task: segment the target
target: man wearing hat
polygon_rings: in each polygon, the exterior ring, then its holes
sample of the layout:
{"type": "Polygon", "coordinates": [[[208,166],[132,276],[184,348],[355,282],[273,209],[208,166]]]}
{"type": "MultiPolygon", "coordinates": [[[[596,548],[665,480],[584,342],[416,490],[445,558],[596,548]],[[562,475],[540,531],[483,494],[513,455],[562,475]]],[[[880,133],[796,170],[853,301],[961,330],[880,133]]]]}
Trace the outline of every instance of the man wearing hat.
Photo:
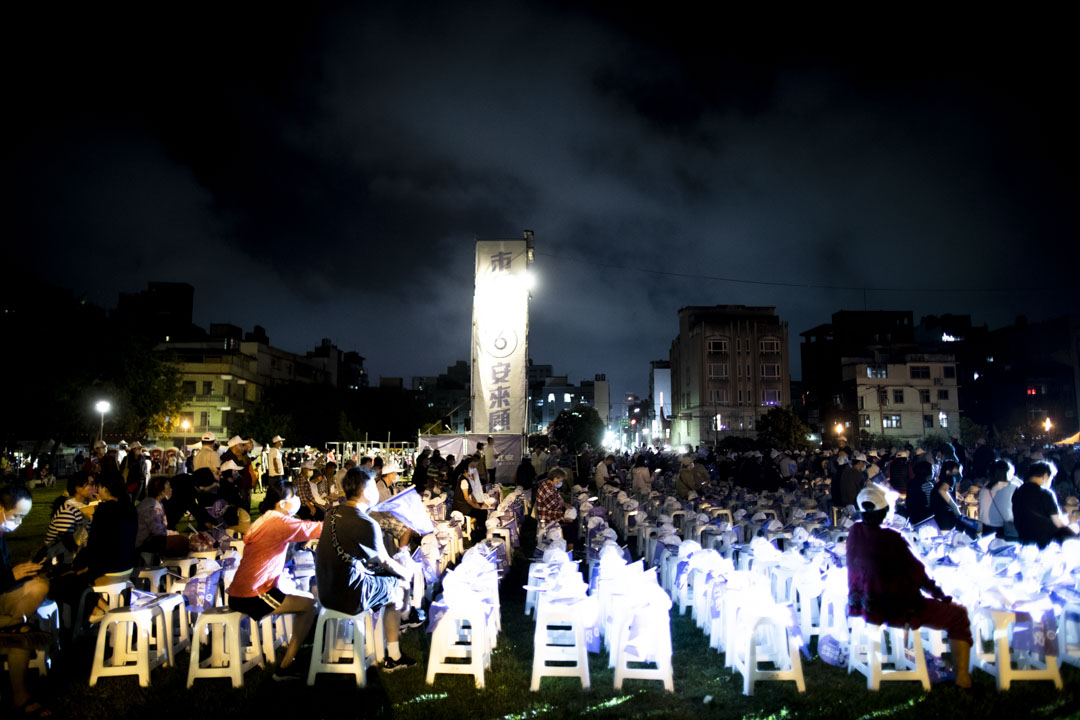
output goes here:
{"type": "Polygon", "coordinates": [[[280,496],[280,488],[285,479],[284,463],[282,453],[284,438],[276,434],[271,441],[271,447],[268,453],[268,465],[266,469],[267,478],[266,487],[266,495],[268,499],[273,495],[274,499],[270,506],[274,505],[280,496]]]}
{"type": "MultiPolygon", "coordinates": [[[[411,530],[389,513],[371,513],[371,517],[376,520],[383,529],[385,546],[396,553],[399,548],[407,547],[411,538],[411,530]]],[[[395,494],[394,485],[400,473],[400,469],[395,459],[392,458],[383,465],[377,484],[379,495],[379,503],[389,499],[395,494]]]]}
{"type": "Polygon", "coordinates": [[[106,457],[108,449],[107,444],[102,440],[98,440],[94,443],[93,450],[93,455],[86,462],[84,469],[86,472],[98,475],[103,471],[102,462],[106,457]]]}
{"type": "Polygon", "coordinates": [[[142,453],[143,447],[140,442],[136,441],[128,447],[128,453],[121,464],[121,473],[125,476],[127,492],[133,501],[140,500],[149,478],[149,469],[142,453]]]}
{"type": "Polygon", "coordinates": [[[197,471],[204,468],[208,468],[216,479],[220,474],[220,457],[214,446],[216,439],[214,433],[208,431],[202,435],[201,441],[202,447],[195,456],[193,462],[193,471],[197,471]]]}
{"type": "Polygon", "coordinates": [[[968,669],[972,640],[970,623],[966,608],[952,602],[927,574],[924,566],[911,552],[906,540],[893,530],[881,526],[890,510],[887,499],[880,486],[870,485],[858,493],[857,501],[862,520],[850,528],[846,546],[849,593],[848,617],[861,617],[870,623],[917,629],[923,627],[945,630],[949,636],[952,659],[956,667],[956,685],[968,689],[972,684],[968,669]],[[923,597],[924,590],[931,598],[923,597]]]}

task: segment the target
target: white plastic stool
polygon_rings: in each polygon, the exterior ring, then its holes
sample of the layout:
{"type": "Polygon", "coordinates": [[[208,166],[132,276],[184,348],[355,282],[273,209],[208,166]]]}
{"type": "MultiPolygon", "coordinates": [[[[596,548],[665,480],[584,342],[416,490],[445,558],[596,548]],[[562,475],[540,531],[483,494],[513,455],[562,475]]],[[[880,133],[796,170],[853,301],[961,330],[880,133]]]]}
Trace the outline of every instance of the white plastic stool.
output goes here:
{"type": "Polygon", "coordinates": [[[576,677],[580,679],[584,691],[590,689],[590,681],[587,648],[585,642],[585,627],[578,603],[594,602],[587,598],[582,598],[576,603],[556,602],[543,598],[539,604],[534,635],[534,655],[530,690],[539,691],[542,677],[576,677]],[[573,665],[549,666],[549,662],[571,662],[573,665]]]}
{"type": "Polygon", "coordinates": [[[920,681],[925,692],[930,690],[930,682],[924,656],[921,633],[914,629],[866,623],[862,618],[853,617],[849,619],[851,637],[848,671],[857,670],[867,678],[867,689],[877,691],[882,681],[920,681]],[[905,634],[911,642],[912,659],[907,656],[908,644],[905,640],[905,634]],[[888,647],[884,646],[887,637],[888,647]]]}
{"type": "MultiPolygon", "coordinates": [[[[625,679],[659,680],[667,692],[674,692],[671,658],[670,629],[667,612],[663,612],[666,622],[656,624],[662,629],[660,636],[651,638],[651,642],[656,643],[660,648],[656,655],[654,668],[629,667],[633,661],[627,651],[627,643],[632,623],[632,612],[621,614],[616,633],[616,638],[612,646],[612,654],[615,658],[614,689],[621,690],[625,679]]],[[[645,612],[657,612],[652,609],[645,612]]]]}
{"type": "Polygon", "coordinates": [[[281,614],[272,614],[264,616],[258,623],[261,645],[266,663],[271,665],[276,663],[276,648],[287,646],[290,640],[292,632],[293,615],[288,613],[281,614]]]}
{"type": "Polygon", "coordinates": [[[183,596],[176,593],[160,594],[154,602],[163,612],[165,627],[165,640],[170,649],[168,662],[169,666],[175,666],[177,653],[185,649],[191,649],[191,634],[190,619],[183,596]],[[175,624],[172,617],[175,611],[176,617],[175,624]]]}
{"type": "Polygon", "coordinates": [[[485,669],[490,666],[490,645],[484,607],[480,605],[471,607],[451,607],[440,620],[432,635],[425,683],[432,685],[437,674],[459,674],[472,675],[477,689],[483,689],[485,685],[484,678],[485,669]],[[466,658],[468,663],[451,663],[446,661],[452,658],[466,658]]]}
{"type": "Polygon", "coordinates": [[[357,687],[365,687],[368,655],[365,629],[367,625],[366,613],[350,615],[323,607],[320,611],[316,625],[313,650],[307,677],[307,685],[312,686],[318,673],[354,675],[357,687]]]}
{"type": "Polygon", "coordinates": [[[264,661],[257,629],[250,624],[246,634],[250,641],[245,644],[242,623],[247,616],[227,608],[215,607],[199,613],[195,626],[186,688],[191,688],[196,679],[224,677],[230,678],[234,688],[243,687],[243,673],[256,666],[263,667],[264,661]],[[200,661],[200,652],[203,640],[208,634],[210,639],[209,658],[200,661]]]}
{"type": "MultiPolygon", "coordinates": [[[[974,642],[971,653],[970,667],[980,669],[996,677],[998,690],[1008,690],[1013,680],[1052,680],[1057,689],[1063,689],[1057,656],[1047,654],[1044,661],[1040,661],[1031,653],[1009,649],[1016,620],[1016,613],[985,608],[980,608],[975,614],[972,624],[974,642]],[[992,640],[995,647],[992,652],[983,652],[983,642],[992,640]],[[1015,660],[1017,667],[1012,666],[1015,660]]],[[[1057,649],[1048,643],[1046,649],[1057,649]]]]}
{"type": "Polygon", "coordinates": [[[95,655],[89,681],[90,687],[95,687],[99,678],[129,675],[137,675],[141,687],[148,687],[150,671],[168,660],[170,649],[165,639],[165,621],[161,609],[152,604],[138,609],[122,608],[109,610],[102,619],[96,643],[95,655]],[[107,658],[105,652],[111,648],[111,655],[107,658]]]}
{"type": "Polygon", "coordinates": [[[1059,643],[1059,660],[1080,668],[1080,603],[1070,602],[1065,605],[1060,616],[1058,633],[1059,643]]]}
{"type": "Polygon", "coordinates": [[[135,571],[134,576],[134,581],[135,586],[153,593],[157,593],[161,592],[164,578],[168,571],[168,568],[164,566],[157,566],[155,567],[144,567],[135,571]]]}
{"type": "Polygon", "coordinates": [[[805,685],[798,642],[789,629],[790,611],[786,606],[757,607],[743,608],[740,613],[735,635],[731,642],[732,667],[744,677],[743,695],[753,695],[755,683],[761,681],[795,681],[798,692],[805,692],[805,685]],[[772,662],[776,669],[760,669],[759,662],[772,662]]]}

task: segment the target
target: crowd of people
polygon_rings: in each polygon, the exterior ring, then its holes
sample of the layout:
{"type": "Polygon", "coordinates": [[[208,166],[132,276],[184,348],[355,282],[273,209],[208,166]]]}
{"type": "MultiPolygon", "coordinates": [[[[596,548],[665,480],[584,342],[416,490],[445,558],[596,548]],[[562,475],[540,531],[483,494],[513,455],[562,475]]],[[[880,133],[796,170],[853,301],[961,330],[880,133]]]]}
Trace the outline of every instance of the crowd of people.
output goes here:
{"type": "MultiPolygon", "coordinates": [[[[405,599],[416,570],[408,567],[409,549],[418,542],[411,528],[394,515],[371,510],[399,490],[403,470],[394,458],[362,457],[339,462],[329,454],[289,457],[280,435],[271,440],[260,470],[257,447],[249,438],[233,437],[221,447],[209,432],[197,452],[163,452],[161,465],[153,465],[138,442],[116,453],[100,442],[66,483],[66,491],[54,502],[42,545],[28,562],[13,563],[5,539],[30,512],[34,499],[24,479],[10,474],[0,491],[0,630],[4,634],[14,706],[35,710],[25,684],[26,664],[38,638],[27,620],[48,597],[69,608],[67,633],[80,623],[98,621],[107,609],[104,601],[87,606],[89,617],[72,617],[83,593],[106,578],[129,576],[144,553],[156,559],[188,555],[193,538],[243,536],[245,550],[228,592],[230,606],[256,619],[268,614],[290,613],[296,617],[293,640],[276,672],[277,679],[297,678],[296,655],[321,605],[349,613],[387,605],[388,671],[415,664],[398,647],[399,628],[418,625],[420,613],[405,599]],[[308,593],[284,591],[279,584],[292,544],[320,540],[316,553],[317,599],[308,593]],[[252,507],[252,491],[260,487],[266,492],[257,509],[252,507]]],[[[945,599],[934,596],[924,603],[914,597],[934,589],[875,519],[885,507],[917,524],[932,522],[941,530],[958,530],[974,536],[989,533],[1042,547],[1075,536],[1079,516],[1080,452],[1062,449],[992,448],[981,439],[970,452],[956,439],[946,446],[855,450],[841,438],[836,447],[823,449],[770,449],[735,453],[700,446],[679,454],[647,448],[615,454],[583,447],[577,452],[556,445],[533,447],[514,471],[513,483],[533,491],[538,529],[562,524],[569,547],[576,541],[573,510],[567,502],[568,487],[578,483],[600,492],[610,484],[644,497],[661,482],[682,499],[706,495],[720,483],[759,492],[793,488],[816,479],[827,479],[821,506],[864,519],[849,542],[849,559],[856,568],[853,612],[887,619],[898,614],[922,624],[957,625],[945,599]],[[977,492],[977,513],[968,512],[965,500],[977,492]],[[898,557],[892,568],[882,568],[882,557],[898,557]],[[876,574],[888,574],[889,583],[865,579],[876,574]],[[906,598],[881,605],[883,596],[906,598]]],[[[428,498],[448,491],[454,509],[473,519],[474,541],[483,538],[487,513],[500,499],[492,488],[496,458],[491,439],[461,459],[426,448],[413,459],[412,486],[428,498]]]]}

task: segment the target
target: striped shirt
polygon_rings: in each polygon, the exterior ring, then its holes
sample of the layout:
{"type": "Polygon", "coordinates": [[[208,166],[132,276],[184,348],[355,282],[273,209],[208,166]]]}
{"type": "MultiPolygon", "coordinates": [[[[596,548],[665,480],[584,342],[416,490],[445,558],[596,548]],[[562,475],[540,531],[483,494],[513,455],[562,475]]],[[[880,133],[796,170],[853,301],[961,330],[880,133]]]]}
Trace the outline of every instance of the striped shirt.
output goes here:
{"type": "Polygon", "coordinates": [[[81,510],[87,505],[73,498],[68,498],[50,520],[45,539],[45,544],[51,544],[65,534],[74,533],[79,527],[89,526],[89,520],[81,510]]]}

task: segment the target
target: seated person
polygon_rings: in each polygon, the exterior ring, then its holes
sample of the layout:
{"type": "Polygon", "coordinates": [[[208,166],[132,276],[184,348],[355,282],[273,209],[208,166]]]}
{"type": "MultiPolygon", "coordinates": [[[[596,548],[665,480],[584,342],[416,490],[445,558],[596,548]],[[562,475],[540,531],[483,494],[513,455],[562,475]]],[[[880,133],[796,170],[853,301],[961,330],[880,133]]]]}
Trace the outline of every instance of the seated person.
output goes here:
{"type": "Polygon", "coordinates": [[[1015,476],[1015,468],[1009,460],[996,460],[990,465],[988,481],[979,493],[980,518],[983,535],[994,533],[999,537],[1006,539],[1016,539],[1016,534],[1012,508],[1012,496],[1021,483],[1015,476]]]}
{"type": "Polygon", "coordinates": [[[1065,539],[1075,536],[1059,506],[1051,487],[1057,468],[1051,461],[1032,463],[1027,470],[1025,483],[1013,492],[1012,500],[1013,518],[1020,542],[1024,544],[1035,544],[1044,549],[1052,542],[1060,542],[1065,539]]]}
{"type": "Polygon", "coordinates": [[[97,488],[94,476],[84,471],[80,471],[73,474],[68,480],[68,487],[66,495],[58,498],[46,533],[44,546],[35,559],[44,559],[59,558],[58,562],[70,564],[79,548],[86,545],[93,509],[90,504],[96,497],[97,488]]]}
{"type": "Polygon", "coordinates": [[[400,652],[399,637],[402,613],[405,609],[409,571],[389,556],[383,542],[383,533],[377,522],[368,515],[368,509],[379,501],[379,490],[373,472],[362,466],[348,471],[342,482],[345,502],[329,510],[323,525],[323,537],[316,552],[316,575],[321,603],[327,608],[352,615],[390,605],[384,617],[387,646],[387,658],[382,667],[389,672],[415,665],[415,661],[400,652]]]}
{"type": "Polygon", "coordinates": [[[968,669],[972,639],[969,617],[965,608],[952,602],[928,576],[923,565],[912,553],[903,537],[895,531],[881,526],[889,512],[889,504],[881,487],[871,485],[859,492],[857,502],[862,514],[861,521],[852,526],[848,535],[846,552],[848,573],[849,597],[848,616],[863,617],[868,623],[940,629],[948,632],[952,657],[957,670],[956,684],[963,689],[972,686],[968,669]],[[924,590],[933,597],[929,599],[922,594],[924,590]]]}
{"type": "Polygon", "coordinates": [[[197,529],[212,529],[216,524],[205,508],[198,500],[198,495],[193,476],[186,473],[181,473],[170,477],[171,497],[162,502],[166,517],[166,525],[169,530],[176,530],[177,526],[186,514],[190,513],[197,529]]]}
{"type": "Polygon", "coordinates": [[[945,531],[959,529],[974,537],[978,534],[973,523],[966,518],[958,506],[953,493],[961,477],[959,463],[953,460],[947,460],[942,464],[940,472],[929,499],[929,507],[940,530],[945,531]]]}
{"type": "Polygon", "coordinates": [[[476,467],[477,462],[475,457],[467,456],[455,471],[457,478],[457,482],[454,491],[452,510],[459,511],[464,515],[470,516],[474,519],[471,540],[474,544],[481,541],[486,537],[487,505],[484,501],[485,496],[479,482],[479,477],[476,467]]]}
{"type": "MultiPolygon", "coordinates": [[[[39,563],[27,562],[12,566],[5,535],[18,529],[31,509],[32,503],[30,492],[23,486],[0,487],[0,630],[9,635],[5,640],[3,651],[6,655],[12,691],[13,716],[39,716],[47,713],[39,702],[31,702],[25,679],[31,652],[41,646],[41,633],[26,632],[26,617],[33,614],[45,599],[49,589],[49,582],[36,574],[43,568],[39,563]]],[[[48,646],[48,637],[43,645],[48,646]]]]}
{"type": "Polygon", "coordinates": [[[934,485],[932,476],[934,467],[928,462],[919,460],[911,468],[911,475],[906,488],[906,509],[910,522],[914,525],[927,519],[933,514],[930,507],[930,500],[934,485]]]}
{"type": "Polygon", "coordinates": [[[315,601],[310,595],[286,594],[276,586],[283,572],[289,543],[302,542],[321,537],[322,523],[300,520],[294,517],[301,506],[293,483],[287,482],[281,486],[281,498],[273,509],[260,516],[251,526],[244,538],[244,552],[232,582],[228,588],[230,608],[247,615],[256,621],[269,614],[295,614],[293,634],[285,654],[273,678],[279,680],[300,679],[300,671],[293,664],[302,643],[306,640],[317,614],[315,601]]]}
{"type": "Polygon", "coordinates": [[[558,468],[554,468],[540,483],[536,495],[535,506],[538,532],[542,534],[550,524],[562,522],[566,510],[565,503],[559,491],[564,482],[565,472],[558,468]]]}
{"type": "MultiPolygon", "coordinates": [[[[53,594],[57,601],[77,607],[80,596],[88,586],[121,580],[124,573],[129,573],[134,569],[136,557],[135,545],[138,523],[136,512],[128,497],[123,476],[117,471],[109,471],[101,476],[98,487],[99,502],[90,528],[86,546],[75,557],[71,572],[56,576],[53,582],[53,594]]],[[[99,598],[97,606],[91,613],[89,622],[98,622],[108,609],[105,599],[99,598]]],[[[76,618],[74,622],[81,622],[82,618],[76,618]]]]}
{"type": "MultiPolygon", "coordinates": [[[[392,551],[396,553],[399,548],[408,548],[412,534],[411,530],[390,513],[379,512],[371,513],[371,517],[380,525],[384,533],[384,545],[392,551]]],[[[377,476],[377,485],[379,497],[378,502],[382,502],[394,496],[394,488],[400,469],[395,460],[390,460],[389,464],[383,467],[381,474],[377,476]]]]}
{"type": "Polygon", "coordinates": [[[322,472],[317,472],[313,461],[306,461],[301,466],[300,475],[296,483],[301,505],[298,517],[309,520],[323,521],[326,510],[331,506],[329,490],[330,483],[326,479],[322,472]]]}
{"type": "Polygon", "coordinates": [[[161,556],[180,557],[187,555],[188,549],[187,537],[167,529],[166,517],[163,503],[168,501],[172,495],[170,477],[166,475],[154,475],[147,484],[147,495],[136,508],[137,518],[136,548],[138,552],[146,552],[161,556]]]}

